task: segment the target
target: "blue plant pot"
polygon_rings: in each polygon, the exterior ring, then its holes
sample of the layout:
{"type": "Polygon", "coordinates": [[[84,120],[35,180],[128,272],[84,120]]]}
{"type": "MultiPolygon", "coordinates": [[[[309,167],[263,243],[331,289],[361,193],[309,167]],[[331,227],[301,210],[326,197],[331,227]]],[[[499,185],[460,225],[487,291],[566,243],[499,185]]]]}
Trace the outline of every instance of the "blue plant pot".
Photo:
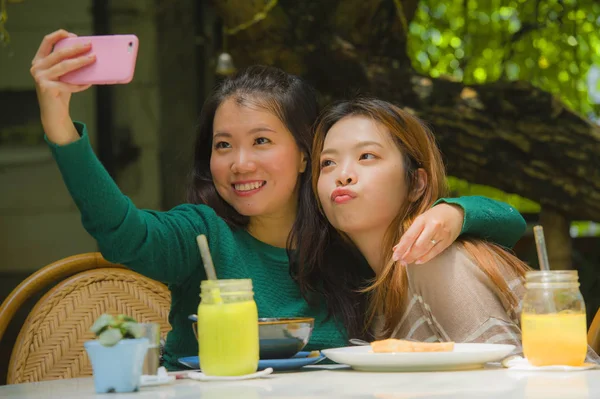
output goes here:
{"type": "Polygon", "coordinates": [[[147,338],[140,338],[138,339],[124,339],[120,341],[115,345],[111,347],[106,347],[100,344],[97,340],[84,342],[84,346],[87,352],[92,365],[93,371],[95,389],[97,393],[117,392],[117,393],[138,391],[139,387],[144,359],[148,348],[149,342],[147,338]]]}

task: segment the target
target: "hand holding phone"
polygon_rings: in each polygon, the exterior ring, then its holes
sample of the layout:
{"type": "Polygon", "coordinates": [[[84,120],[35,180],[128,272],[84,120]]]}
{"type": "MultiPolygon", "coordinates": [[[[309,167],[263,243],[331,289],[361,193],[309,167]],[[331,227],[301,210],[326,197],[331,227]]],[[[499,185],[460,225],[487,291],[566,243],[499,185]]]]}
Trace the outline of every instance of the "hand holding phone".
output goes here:
{"type": "Polygon", "coordinates": [[[79,139],[79,135],[75,129],[69,111],[71,94],[86,90],[93,84],[127,83],[132,79],[137,55],[138,41],[134,35],[78,37],[62,28],[45,36],[42,41],[32,61],[30,72],[35,82],[42,123],[45,133],[51,142],[64,146],[79,139]]]}
{"type": "Polygon", "coordinates": [[[54,45],[54,52],[64,49],[71,48],[87,43],[91,43],[91,48],[90,53],[95,55],[95,62],[72,71],[60,76],[59,80],[66,83],[80,85],[122,84],[129,83],[133,78],[136,63],[139,41],[135,35],[107,35],[105,36],[92,36],[70,37],[61,40],[54,45]]]}

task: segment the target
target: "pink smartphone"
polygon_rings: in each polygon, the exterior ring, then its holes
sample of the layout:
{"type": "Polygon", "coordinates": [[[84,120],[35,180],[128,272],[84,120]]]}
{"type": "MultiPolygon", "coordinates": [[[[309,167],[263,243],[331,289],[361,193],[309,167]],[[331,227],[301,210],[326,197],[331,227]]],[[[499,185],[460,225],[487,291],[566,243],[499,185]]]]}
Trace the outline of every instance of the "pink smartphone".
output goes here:
{"type": "Polygon", "coordinates": [[[97,85],[106,84],[122,84],[129,83],[133,78],[136,63],[139,41],[135,35],[107,35],[103,36],[84,36],[64,39],[55,44],[54,51],[81,43],[88,42],[92,43],[91,53],[96,54],[96,61],[92,64],[66,74],[61,76],[60,80],[67,83],[82,85],[93,84],[97,85]]]}

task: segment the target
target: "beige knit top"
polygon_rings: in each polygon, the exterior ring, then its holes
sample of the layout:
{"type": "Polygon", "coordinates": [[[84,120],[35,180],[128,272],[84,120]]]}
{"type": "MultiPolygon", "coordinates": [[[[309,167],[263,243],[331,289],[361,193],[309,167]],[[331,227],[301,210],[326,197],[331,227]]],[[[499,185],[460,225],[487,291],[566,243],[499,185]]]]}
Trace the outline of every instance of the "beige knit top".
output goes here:
{"type": "MultiPolygon", "coordinates": [[[[487,275],[478,267],[460,244],[454,244],[432,260],[422,265],[410,265],[406,268],[408,280],[408,291],[406,296],[404,313],[400,321],[391,334],[392,338],[417,340],[427,342],[487,343],[510,344],[517,346],[513,354],[522,354],[520,319],[522,300],[525,293],[524,280],[513,271],[500,262],[498,266],[502,272],[509,287],[519,299],[519,305],[515,308],[502,297],[498,289],[487,275]]],[[[375,335],[377,339],[389,338],[382,335],[383,321],[380,317],[375,324],[375,335]]],[[[600,358],[589,347],[587,361],[600,362],[600,358]]]]}

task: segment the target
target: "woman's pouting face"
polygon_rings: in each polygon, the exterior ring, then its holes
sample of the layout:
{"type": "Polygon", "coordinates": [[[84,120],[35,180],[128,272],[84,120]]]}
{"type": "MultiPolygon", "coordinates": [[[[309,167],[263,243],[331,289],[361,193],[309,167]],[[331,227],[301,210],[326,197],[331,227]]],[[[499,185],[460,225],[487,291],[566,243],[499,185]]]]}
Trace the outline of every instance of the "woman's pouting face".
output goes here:
{"type": "Polygon", "coordinates": [[[318,196],[327,218],[335,228],[349,235],[388,228],[390,224],[397,216],[407,198],[407,188],[402,153],[383,124],[367,117],[358,115],[344,117],[332,126],[327,133],[320,159],[320,172],[317,185],[318,196]]]}
{"type": "Polygon", "coordinates": [[[299,175],[305,171],[307,159],[300,150],[292,135],[278,117],[268,111],[255,107],[239,104],[233,97],[223,102],[216,111],[213,124],[213,139],[210,168],[214,183],[219,195],[239,213],[248,216],[280,215],[286,213],[295,213],[298,199],[298,185],[299,175]]]}

